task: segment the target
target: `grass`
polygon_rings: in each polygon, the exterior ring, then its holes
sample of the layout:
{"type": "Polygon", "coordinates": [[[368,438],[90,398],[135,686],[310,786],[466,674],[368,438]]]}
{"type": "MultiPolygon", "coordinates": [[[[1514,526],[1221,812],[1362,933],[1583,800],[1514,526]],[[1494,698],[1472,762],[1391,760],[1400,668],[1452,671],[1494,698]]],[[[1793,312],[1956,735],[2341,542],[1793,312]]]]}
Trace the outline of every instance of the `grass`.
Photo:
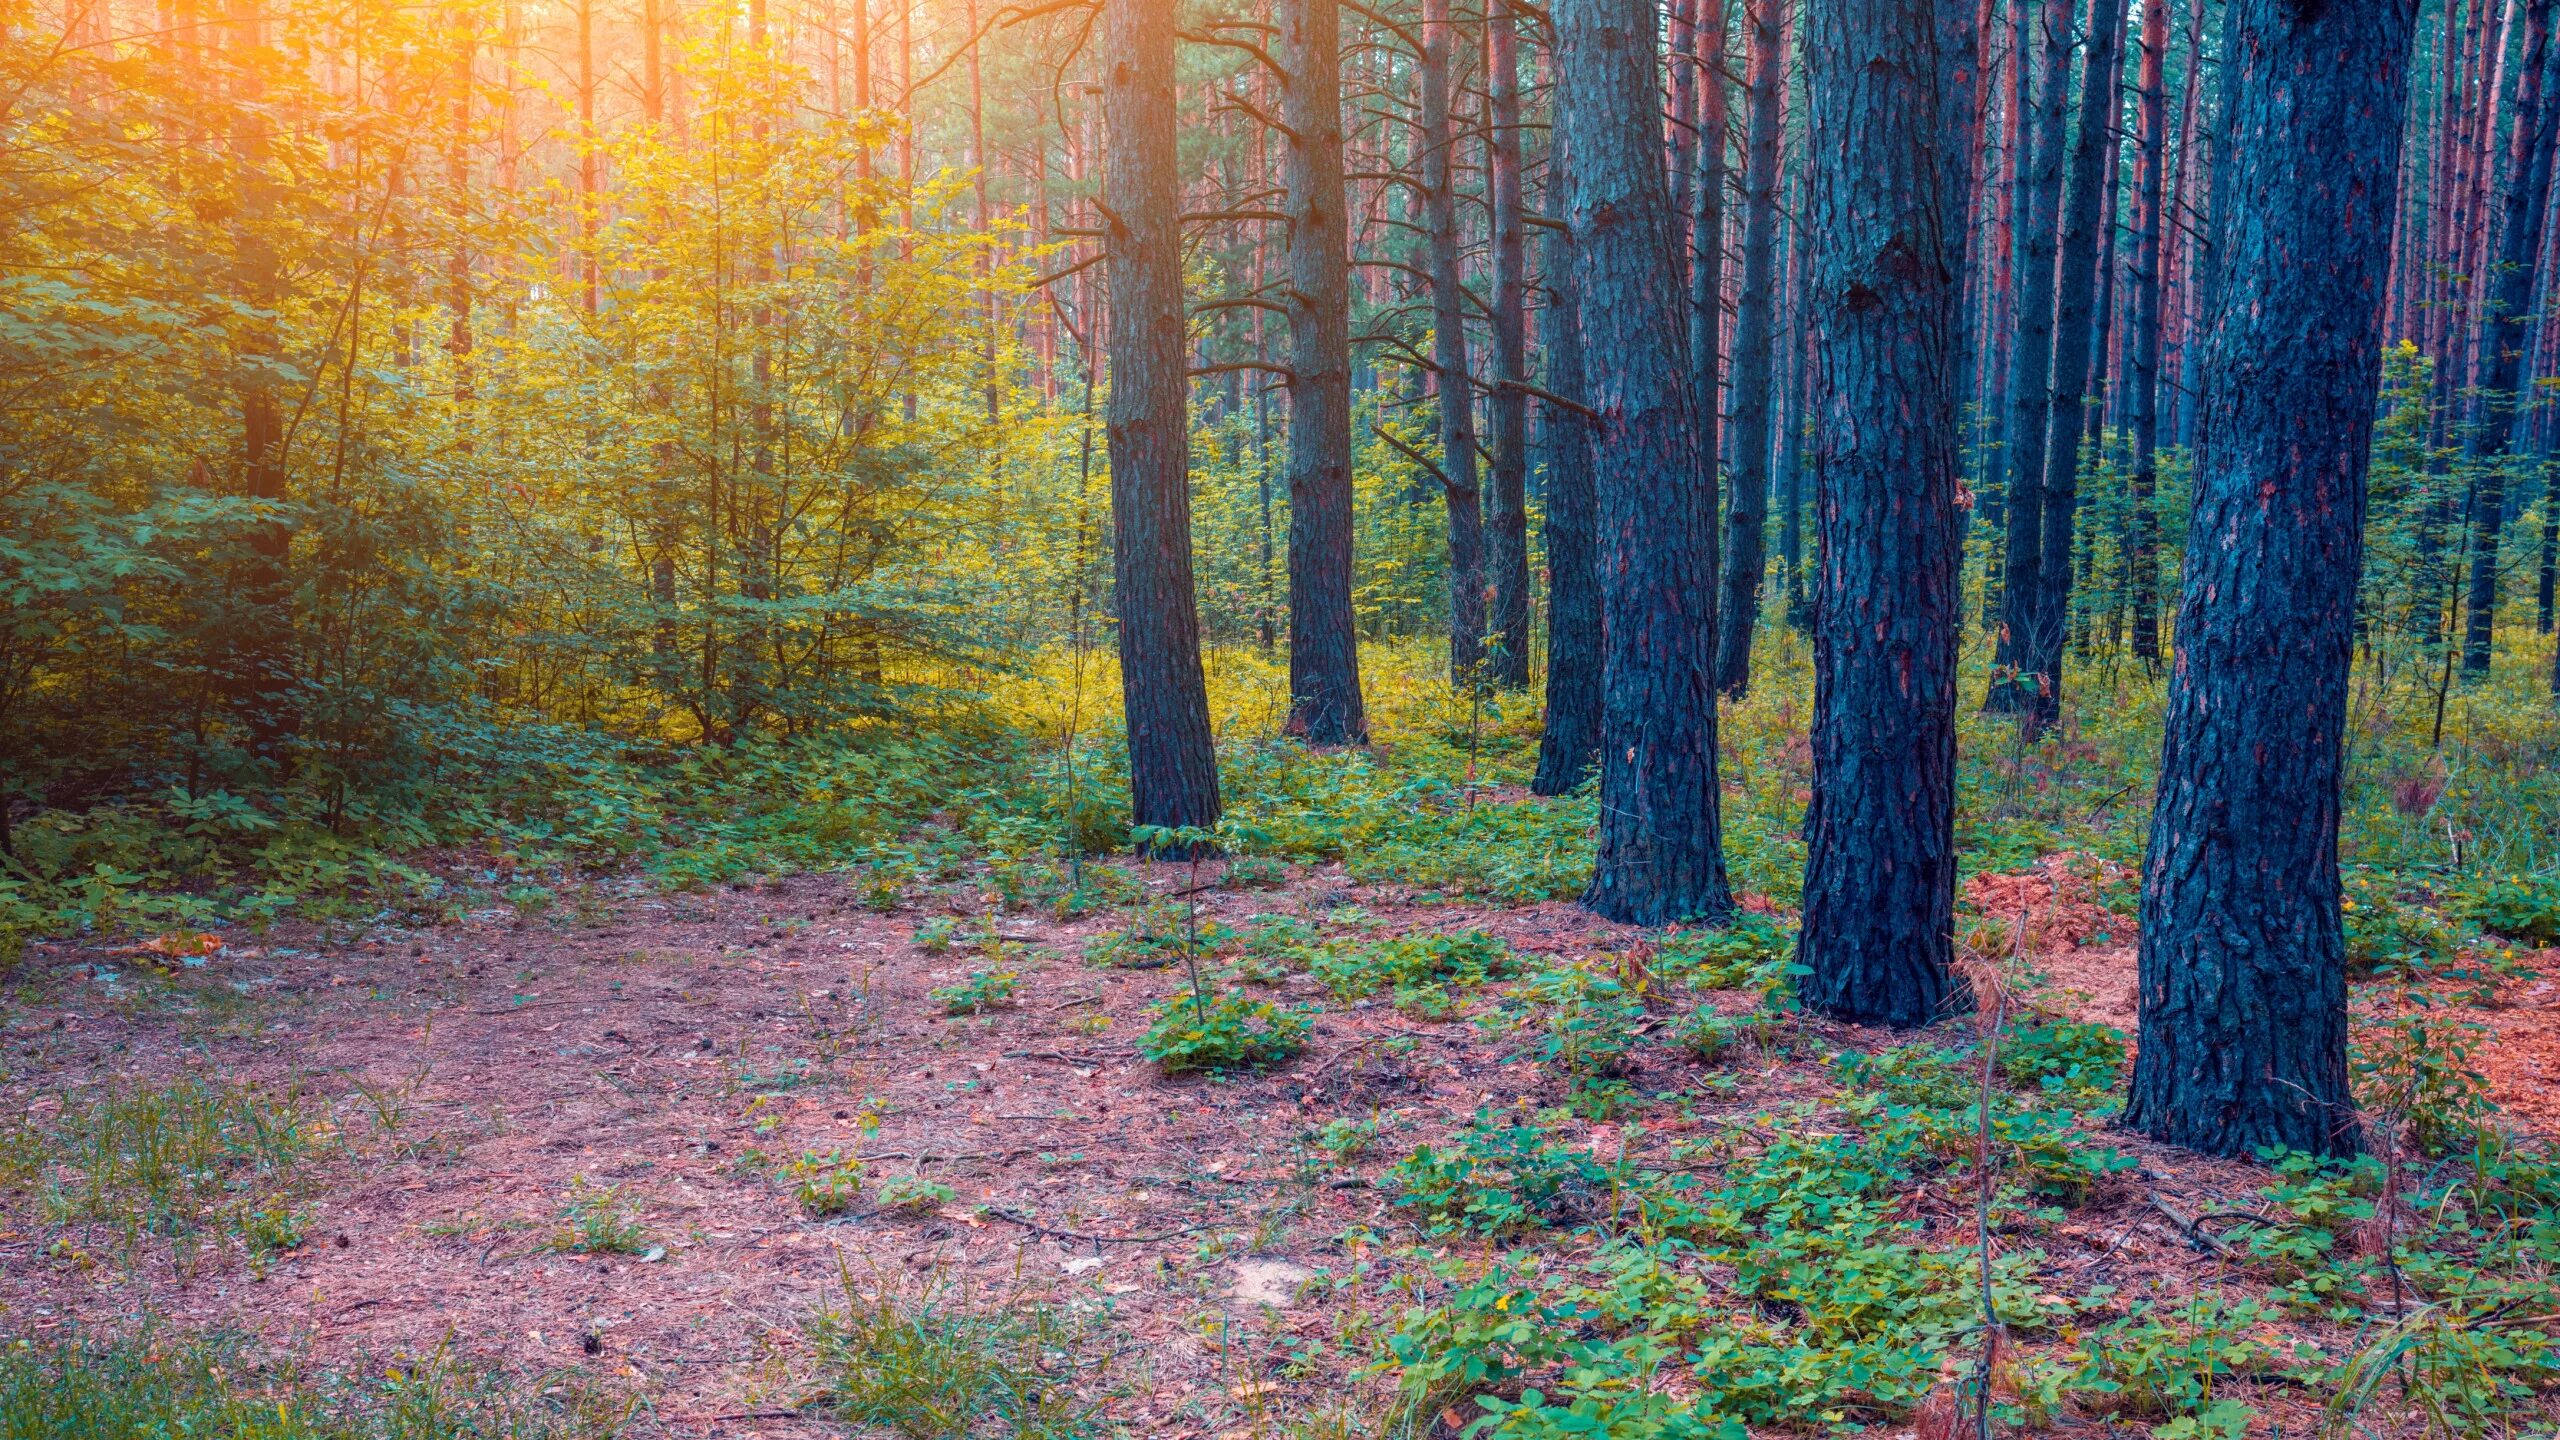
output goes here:
{"type": "Polygon", "coordinates": [[[940,1270],[914,1282],[892,1274],[875,1274],[868,1292],[845,1269],[838,1297],[809,1320],[808,1333],[821,1384],[812,1406],[853,1425],[880,1427],[909,1440],[955,1440],[964,1436],[1001,1436],[1013,1440],[1072,1440],[1111,1433],[1104,1419],[1112,1354],[1107,1313],[1097,1306],[1024,1293],[997,1295],[974,1291],[940,1270]]]}
{"type": "Polygon", "coordinates": [[[391,1363],[370,1380],[336,1373],[306,1373],[291,1363],[274,1361],[230,1336],[174,1337],[147,1331],[125,1338],[0,1344],[0,1440],[175,1440],[179,1437],[216,1437],[220,1440],[610,1440],[625,1430],[633,1405],[572,1376],[526,1386],[465,1361],[448,1345],[417,1361],[391,1363]]]}
{"type": "Polygon", "coordinates": [[[0,1188],[35,1195],[43,1218],[56,1226],[109,1233],[129,1255],[148,1240],[168,1240],[180,1265],[191,1265],[208,1240],[238,1245],[254,1263],[301,1243],[297,1203],[306,1187],[308,1163],[335,1141],[321,1109],[297,1092],[277,1092],[192,1077],[165,1084],[137,1083],[110,1087],[90,1100],[67,1094],[50,1120],[27,1118],[0,1138],[0,1188]]]}

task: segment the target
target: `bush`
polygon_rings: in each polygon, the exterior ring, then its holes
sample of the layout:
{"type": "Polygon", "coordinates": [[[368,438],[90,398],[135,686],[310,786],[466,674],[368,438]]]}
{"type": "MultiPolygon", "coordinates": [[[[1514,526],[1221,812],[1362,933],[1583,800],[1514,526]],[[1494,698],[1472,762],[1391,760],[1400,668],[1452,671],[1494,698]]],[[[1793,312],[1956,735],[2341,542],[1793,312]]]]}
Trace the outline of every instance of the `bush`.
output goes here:
{"type": "Polygon", "coordinates": [[[861,1160],[832,1150],[807,1152],[782,1167],[782,1178],[790,1184],[793,1197],[805,1214],[817,1219],[849,1213],[859,1196],[861,1160]]]}
{"type": "Polygon", "coordinates": [[[1306,1011],[1230,991],[1211,997],[1184,991],[1157,1006],[1152,1024],[1137,1046],[1139,1054],[1171,1073],[1255,1068],[1280,1063],[1301,1051],[1310,1026],[1306,1011]]]}
{"type": "Polygon", "coordinates": [[[2014,1026],[2002,1036],[1998,1062],[2003,1075],[2015,1084],[2069,1092],[2108,1092],[2116,1088],[2127,1056],[2124,1033],[2108,1025],[2047,1019],[2031,1025],[2014,1026]]]}
{"type": "Polygon", "coordinates": [[[2510,876],[2469,887],[2457,899],[2458,912],[2482,929],[2511,940],[2538,946],[2560,945],[2560,880],[2549,876],[2510,876]]]}
{"type": "Polygon", "coordinates": [[[1507,1121],[1492,1110],[1480,1110],[1471,1123],[1452,1137],[1446,1149],[1423,1144],[1388,1174],[1387,1184],[1398,1192],[1394,1204],[1420,1211],[1435,1230],[1465,1229],[1487,1234],[1511,1234],[1544,1225],[1579,1223],[1596,1217],[1617,1176],[1585,1151],[1560,1144],[1545,1126],[1520,1120],[1507,1121]]]}
{"type": "Polygon", "coordinates": [[[993,972],[973,971],[967,981],[958,985],[932,989],[930,996],[949,1015],[978,1014],[987,1009],[1010,1005],[1020,983],[1019,973],[1011,970],[993,972]]]}

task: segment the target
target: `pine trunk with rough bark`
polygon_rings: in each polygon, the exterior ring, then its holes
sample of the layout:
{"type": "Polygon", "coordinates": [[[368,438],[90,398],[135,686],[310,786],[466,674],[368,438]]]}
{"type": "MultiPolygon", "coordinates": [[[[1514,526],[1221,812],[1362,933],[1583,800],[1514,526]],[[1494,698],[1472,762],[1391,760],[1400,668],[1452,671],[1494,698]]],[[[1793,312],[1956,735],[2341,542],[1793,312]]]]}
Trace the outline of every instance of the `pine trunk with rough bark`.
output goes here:
{"type": "Polygon", "coordinates": [[[1565,219],[1572,229],[1588,402],[1596,414],[1597,563],[1604,620],[1602,779],[1597,857],[1584,904],[1607,918],[1640,925],[1723,916],[1732,908],[1721,849],[1715,703],[1711,679],[1714,490],[1679,310],[1659,301],[1680,292],[1680,247],[1659,145],[1663,97],[1649,0],[1562,0],[1557,6],[1557,133],[1572,156],[1565,219]]]}
{"type": "Polygon", "coordinates": [[[2156,1139],[2235,1157],[2277,1145],[2318,1154],[2349,1154],[2361,1146],[2349,1078],[2338,834],[2343,741],[2387,273],[2414,10],[2411,0],[2232,0],[2226,19],[2224,114],[2215,154],[2213,243],[2220,275],[2202,360],[2196,478],[2159,777],[2140,900],[2139,1039],[2126,1122],[2156,1139]]]}
{"type": "Polygon", "coordinates": [[[1955,685],[1961,548],[1959,379],[1964,215],[1960,165],[1946,153],[1961,76],[1939,66],[1944,10],[1968,0],[1811,0],[1806,7],[1813,298],[1808,323],[1819,353],[1814,417],[1820,557],[1815,600],[1814,794],[1804,823],[1808,849],[1799,955],[1804,1003],[1833,1017],[1898,1026],[1929,1024],[1953,999],[1955,685]]]}
{"type": "Polygon", "coordinates": [[[2037,543],[2036,591],[2026,645],[2018,650],[2020,672],[2032,678],[2032,701],[2027,713],[2035,725],[2049,724],[2058,716],[2073,578],[2074,536],[2086,399],[2092,373],[2096,293],[2101,255],[2102,196],[2114,181],[2105,164],[2119,96],[2121,61],[2120,38],[2125,0],[2089,0],[2078,124],[2071,153],[2058,254],[2044,473],[2039,493],[2040,533],[2037,543]]]}
{"type": "Polygon", "coordinates": [[[1509,9],[1494,9],[1485,16],[1485,56],[1488,73],[1488,180],[1493,278],[1491,339],[1495,386],[1486,405],[1493,433],[1485,522],[1485,555],[1491,602],[1488,672],[1497,685],[1523,687],[1530,679],[1531,607],[1526,505],[1527,439],[1526,274],[1522,193],[1521,111],[1515,17],[1509,9]]]}
{"type": "Polygon", "coordinates": [[[1367,738],[1353,601],[1354,498],[1351,459],[1351,367],[1349,333],[1349,243],[1340,98],[1340,25],[1338,0],[1290,0],[1281,10],[1290,75],[1283,89],[1283,121],[1290,127],[1285,160],[1289,232],[1290,403],[1288,413],[1290,732],[1318,746],[1364,743],[1367,738]]]}
{"type": "Polygon", "coordinates": [[[1157,828],[1210,827],[1220,818],[1220,799],[1202,662],[1192,560],[1188,460],[1186,309],[1182,284],[1173,0],[1105,0],[1102,11],[1105,229],[1110,387],[1106,426],[1113,510],[1115,591],[1134,823],[1157,828]]]}
{"type": "Polygon", "coordinates": [[[1748,689],[1751,645],[1758,616],[1766,561],[1766,533],[1770,486],[1773,353],[1779,283],[1775,274],[1779,148],[1783,127],[1788,15],[1782,0],[1749,0],[1743,22],[1748,35],[1741,269],[1730,392],[1731,488],[1723,547],[1716,671],[1718,688],[1736,698],[1748,689]]]}
{"type": "Polygon", "coordinates": [[[1453,685],[1475,685],[1483,665],[1486,609],[1483,523],[1465,320],[1466,313],[1456,203],[1455,127],[1451,115],[1451,69],[1454,40],[1448,0],[1424,0],[1419,142],[1425,205],[1441,451],[1439,480],[1446,503],[1451,675],[1453,685]]]}
{"type": "Polygon", "coordinates": [[[2055,337],[2053,309],[2072,29],[2070,0],[2044,0],[2034,29],[2040,50],[2033,102],[2019,138],[2026,180],[2014,220],[2016,312],[2009,381],[2008,472],[2003,494],[2004,542],[1995,677],[1985,708],[2002,711],[2031,711],[2034,695],[2032,660],[2042,587],[2043,487],[2052,392],[2055,337]]]}
{"type": "Polygon", "coordinates": [[[2553,0],[2525,0],[2523,38],[2513,94],[2510,145],[2500,209],[2498,256],[2487,280],[2479,337],[2478,415],[2469,445],[2477,477],[2471,516],[2471,562],[2462,668],[2468,675],[2486,674],[2490,667],[2498,593],[2498,572],[2506,498],[2507,456],[2517,414],[2528,402],[2523,356],[2526,349],[2551,181],[2553,145],[2560,106],[2553,103],[2551,24],[2553,0]]]}
{"type": "Polygon", "coordinates": [[[2136,212],[2131,284],[2132,311],[2127,339],[2132,470],[2129,481],[2132,535],[2128,565],[2132,653],[2151,672],[2159,663],[2159,527],[2156,507],[2158,406],[2165,181],[2165,98],[2164,63],[2168,32],[2165,0],[2145,0],[2138,88],[2139,141],[2135,188],[2136,212]]]}
{"type": "MultiPolygon", "coordinates": [[[[1545,552],[1549,581],[1548,659],[1540,752],[1530,789],[1541,796],[1566,794],[1586,780],[1598,753],[1602,724],[1603,637],[1595,553],[1597,523],[1590,427],[1581,415],[1558,406],[1544,405],[1539,412],[1545,460],[1545,552]]],[[[1569,400],[1584,401],[1586,391],[1572,240],[1568,229],[1543,230],[1540,267],[1553,299],[1541,323],[1547,358],[1546,389],[1569,400]]],[[[1569,157],[1560,139],[1549,153],[1548,209],[1563,213],[1569,188],[1569,157]]]]}

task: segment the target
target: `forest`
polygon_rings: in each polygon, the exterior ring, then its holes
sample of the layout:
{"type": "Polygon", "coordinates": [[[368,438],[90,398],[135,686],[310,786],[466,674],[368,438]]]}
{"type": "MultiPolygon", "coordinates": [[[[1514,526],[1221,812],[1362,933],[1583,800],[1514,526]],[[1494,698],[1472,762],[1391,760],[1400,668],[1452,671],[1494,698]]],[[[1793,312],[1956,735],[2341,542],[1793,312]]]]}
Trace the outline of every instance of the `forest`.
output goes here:
{"type": "Polygon", "coordinates": [[[942,1440],[1750,1440],[1775,1437],[2523,1440],[2560,1431],[2560,634],[2560,0],[0,0],[0,1440],[646,1440],[672,1436],[942,1440]]]}

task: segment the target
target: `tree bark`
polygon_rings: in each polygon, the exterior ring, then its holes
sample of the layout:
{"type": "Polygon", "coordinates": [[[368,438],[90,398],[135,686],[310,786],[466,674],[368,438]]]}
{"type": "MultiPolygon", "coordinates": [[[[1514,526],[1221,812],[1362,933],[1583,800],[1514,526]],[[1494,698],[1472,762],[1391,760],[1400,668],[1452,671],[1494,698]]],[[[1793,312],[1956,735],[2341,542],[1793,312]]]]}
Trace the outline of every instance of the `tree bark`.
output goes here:
{"type": "MultiPolygon", "coordinates": [[[[1585,780],[1599,751],[1603,714],[1603,631],[1595,554],[1597,515],[1590,426],[1580,414],[1549,404],[1539,411],[1545,458],[1545,549],[1549,588],[1548,658],[1544,724],[1532,791],[1545,796],[1566,794],[1585,780]]],[[[1579,403],[1587,397],[1573,245],[1569,229],[1542,230],[1541,270],[1553,297],[1542,326],[1547,358],[1546,389],[1579,403]]],[[[1560,136],[1548,154],[1548,208],[1561,215],[1569,205],[1569,156],[1560,136]]]]}
{"type": "Polygon", "coordinates": [[[2380,355],[2381,288],[2387,275],[2414,7],[2409,0],[2233,0],[2226,17],[2224,141],[2216,146],[2214,247],[2221,276],[2203,361],[2195,492],[2155,811],[2144,866],[2140,921],[2139,1042],[2126,1121],[2156,1139],[2238,1157],[2275,1144],[2324,1155],[2360,1148],[2347,1065],[2347,1016],[2337,848],[2343,737],[2380,355]]]}
{"type": "Polygon", "coordinates": [[[1451,115],[1452,26],[1448,0],[1424,0],[1420,84],[1422,182],[1425,193],[1441,452],[1440,483],[1446,503],[1452,684],[1476,684],[1483,661],[1486,607],[1481,500],[1477,478],[1477,446],[1465,324],[1465,305],[1456,204],[1454,151],[1456,137],[1451,115]]]}
{"type": "Polygon", "coordinates": [[[1963,199],[1946,147],[1956,118],[1949,90],[1964,82],[1938,63],[1950,7],[1972,14],[1968,0],[1812,0],[1806,5],[1813,296],[1808,328],[1816,337],[1817,514],[1820,548],[1815,601],[1814,775],[1800,949],[1805,1003],[1833,1017],[1900,1026],[1928,1024],[1958,992],[1952,974],[1954,713],[1962,518],[1955,502],[1961,462],[1958,405],[1963,199]]]}
{"type": "Polygon", "coordinates": [[[1182,281],[1177,167],[1173,0],[1104,0],[1103,13],[1105,163],[1103,180],[1111,383],[1106,429],[1113,502],[1115,591],[1134,823],[1142,826],[1209,827],[1220,817],[1219,791],[1201,656],[1192,563],[1188,466],[1186,318],[1182,281]]]}
{"type": "Polygon", "coordinates": [[[1766,531],[1770,484],[1773,352],[1778,285],[1775,273],[1779,147],[1784,124],[1784,87],[1789,18],[1782,0],[1749,0],[1743,21],[1748,32],[1741,285],[1736,314],[1730,408],[1732,476],[1722,563],[1716,669],[1718,688],[1736,698],[1748,689],[1751,650],[1766,565],[1766,531]]]}
{"type": "MultiPolygon", "coordinates": [[[[1689,274],[1688,351],[1701,457],[1712,489],[1721,453],[1718,428],[1722,405],[1723,313],[1726,152],[1729,135],[1729,106],[1724,75],[1727,30],[1725,0],[1699,0],[1695,40],[1701,75],[1696,178],[1687,215],[1689,274]]],[[[1708,561],[1711,577],[1718,571],[1716,508],[1711,505],[1708,561]]]]}
{"type": "Polygon", "coordinates": [[[1484,18],[1490,125],[1487,141],[1493,270],[1492,347],[1496,384],[1487,405],[1493,436],[1484,546],[1491,594],[1489,674],[1496,683],[1508,687],[1526,686],[1530,677],[1531,614],[1526,505],[1527,444],[1526,345],[1526,277],[1522,199],[1521,111],[1515,17],[1509,8],[1495,7],[1484,18]]]}
{"type": "Polygon", "coordinates": [[[1290,75],[1283,91],[1284,121],[1291,129],[1285,160],[1289,225],[1291,370],[1288,420],[1290,731],[1317,745],[1364,744],[1367,738],[1353,601],[1354,498],[1351,459],[1348,224],[1340,99],[1340,25],[1338,0],[1290,0],[1281,8],[1290,75]]]}
{"type": "Polygon", "coordinates": [[[2129,481],[2132,535],[2128,567],[2132,654],[2151,672],[2159,663],[2157,467],[2158,394],[2165,183],[2165,96],[2164,63],[2168,32],[2165,0],[2144,0],[2139,79],[2139,147],[2135,185],[2136,213],[2131,285],[2132,314],[2127,338],[2132,469],[2129,481]]]}
{"type": "Polygon", "coordinates": [[[2523,365],[2551,183],[2553,145],[2560,106],[2553,103],[2551,24],[2553,0],[2526,0],[2522,46],[2513,96],[2509,155],[2501,204],[2499,252],[2487,282],[2480,329],[2479,413],[2469,447],[2477,475],[2471,518],[2471,564],[2462,667],[2467,675],[2486,674],[2490,667],[2498,593],[2497,574],[2506,500],[2506,459],[2517,413],[2529,402],[2523,365]]]}
{"type": "Polygon", "coordinates": [[[2053,380],[2055,259],[2070,62],[2071,0],[2043,0],[2040,19],[2042,59],[2032,107],[2019,136],[2025,186],[2014,220],[2017,312],[2009,382],[2008,477],[2003,496],[2005,537],[1999,636],[1995,652],[1995,678],[1986,709],[2026,711],[2033,709],[2035,638],[2043,592],[2044,477],[2053,380]]]}
{"type": "Polygon", "coordinates": [[[2125,0],[2089,0],[2079,120],[2071,157],[2060,241],[2044,472],[2039,498],[2040,520],[2035,602],[2026,646],[2019,650],[2021,671],[2032,678],[2031,724],[2050,724],[2059,715],[2064,647],[2069,625],[2080,456],[2092,362],[2095,292],[2100,260],[2101,194],[2114,183],[2104,164],[2120,91],[2121,31],[2125,0]]]}
{"type": "Polygon", "coordinates": [[[233,82],[241,117],[232,139],[242,197],[232,224],[238,292],[252,312],[242,322],[235,349],[244,361],[237,387],[241,417],[241,495],[269,509],[252,526],[238,583],[242,614],[230,637],[228,689],[251,754],[280,769],[288,763],[286,748],[300,728],[295,681],[292,586],[287,582],[293,529],[283,507],[290,501],[283,409],[272,374],[282,349],[274,318],[284,299],[284,284],[270,233],[278,181],[268,173],[270,146],[261,63],[265,22],[253,0],[230,0],[227,17],[230,43],[239,53],[233,82]]]}
{"type": "Polygon", "coordinates": [[[1662,94],[1649,0],[1562,0],[1558,5],[1557,131],[1572,157],[1567,215],[1576,251],[1577,300],[1590,406],[1597,414],[1598,565],[1604,617],[1604,720],[1598,854],[1584,905],[1610,919],[1645,925],[1724,915],[1732,909],[1721,850],[1715,704],[1711,681],[1713,488],[1678,310],[1658,301],[1679,292],[1680,252],[1658,145],[1662,94]]]}

